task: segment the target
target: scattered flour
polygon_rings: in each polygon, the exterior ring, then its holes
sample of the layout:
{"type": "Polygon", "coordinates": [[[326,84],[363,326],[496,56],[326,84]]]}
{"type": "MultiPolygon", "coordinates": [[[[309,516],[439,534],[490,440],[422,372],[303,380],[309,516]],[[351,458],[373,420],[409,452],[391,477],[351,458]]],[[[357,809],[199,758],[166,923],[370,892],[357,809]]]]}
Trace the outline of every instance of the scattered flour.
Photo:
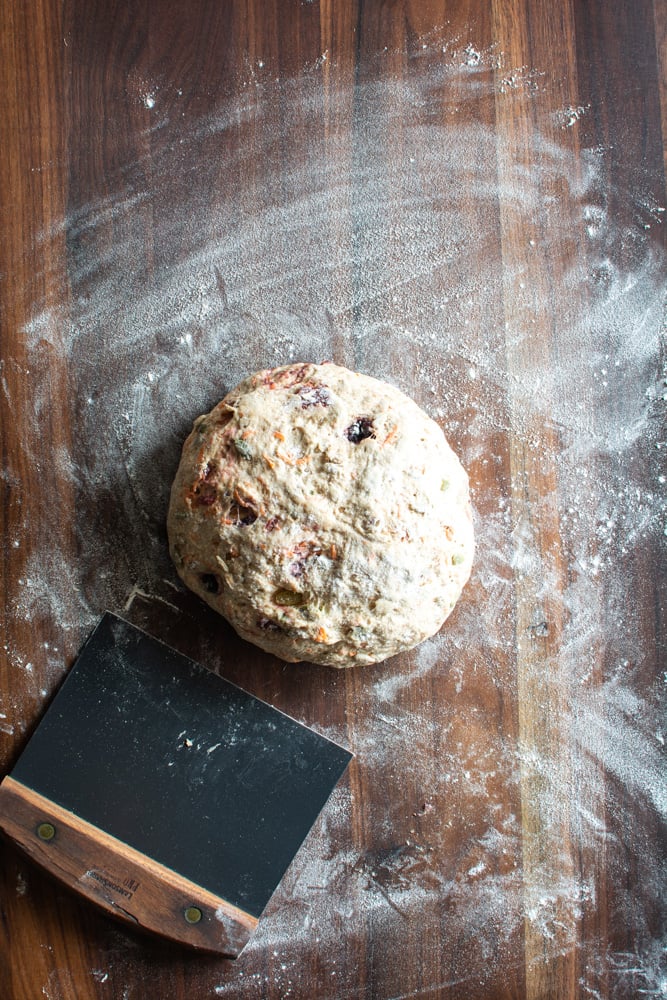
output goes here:
{"type": "MultiPolygon", "coordinates": [[[[325,93],[320,78],[328,54],[298,83],[252,76],[241,100],[221,104],[216,114],[172,129],[164,121],[152,131],[151,185],[140,162],[121,165],[114,194],[76,206],[43,242],[65,233],[70,259],[71,303],[61,314],[37,305],[25,332],[35,412],[26,416],[36,441],[49,410],[50,365],[55,355],[68,372],[73,440],[54,455],[57,475],[75,497],[74,540],[46,512],[4,543],[25,554],[23,572],[10,597],[11,614],[20,626],[55,622],[74,648],[107,606],[162,624],[189,620],[200,611],[178,585],[167,557],[164,522],[170,484],[189,423],[253,369],[303,359],[332,359],[394,382],[439,420],[472,474],[479,554],[473,582],[446,630],[407,656],[366,673],[345,719],[303,719],[356,751],[354,782],[338,788],[243,955],[210,995],[235,996],[271,981],[290,997],[304,948],[323,942],[313,995],[354,997],[355,970],[345,963],[346,945],[372,928],[385,956],[400,956],[411,921],[462,942],[445,983],[494,982],[513,964],[524,928],[539,937],[548,958],[571,952],[582,924],[594,921],[601,885],[601,858],[627,915],[627,951],[594,944],[595,963],[581,973],[581,994],[593,996],[602,969],[619,996],[660,996],[659,939],[626,878],[628,869],[653,909],[659,906],[661,873],[650,832],[667,810],[659,686],[644,694],[653,665],[638,606],[649,606],[652,582],[644,577],[665,529],[664,450],[659,421],[667,384],[658,359],[664,311],[664,260],[648,229],[663,222],[665,209],[641,191],[606,190],[608,149],[586,148],[575,158],[565,133],[588,109],[542,114],[543,130],[532,135],[534,170],[508,150],[499,176],[495,132],[481,123],[494,99],[539,101],[545,82],[535,70],[502,66],[502,56],[456,40],[438,55],[426,38],[412,84],[371,80],[325,93]],[[520,691],[534,693],[551,728],[544,736],[524,730],[515,715],[520,691]],[[530,476],[532,518],[510,490],[511,448],[520,448],[530,476]],[[539,838],[521,828],[522,792],[533,821],[566,837],[552,858],[540,854],[539,838]],[[509,213],[524,242],[518,254],[503,257],[498,236],[499,204],[509,213]],[[556,286],[543,298],[530,287],[533,261],[545,272],[554,256],[565,261],[556,286]],[[353,818],[373,813],[374,843],[353,831],[353,818]],[[552,551],[540,545],[539,525],[558,524],[552,551]],[[553,329],[553,349],[544,350],[536,332],[553,329]],[[382,796],[365,795],[382,780],[382,796]]],[[[5,648],[16,672],[38,665],[34,700],[41,701],[63,672],[61,651],[5,648]]],[[[24,731],[34,709],[3,693],[0,732],[24,731]]],[[[332,703],[343,696],[340,679],[318,677],[332,703]]],[[[152,109],[157,91],[137,81],[136,98],[152,109]]],[[[442,941],[425,930],[424,951],[436,956],[442,941]]],[[[212,667],[221,660],[210,642],[201,652],[212,667]]],[[[21,471],[9,463],[0,476],[16,484],[21,471]]],[[[44,995],[61,996],[56,978],[44,995]]]]}

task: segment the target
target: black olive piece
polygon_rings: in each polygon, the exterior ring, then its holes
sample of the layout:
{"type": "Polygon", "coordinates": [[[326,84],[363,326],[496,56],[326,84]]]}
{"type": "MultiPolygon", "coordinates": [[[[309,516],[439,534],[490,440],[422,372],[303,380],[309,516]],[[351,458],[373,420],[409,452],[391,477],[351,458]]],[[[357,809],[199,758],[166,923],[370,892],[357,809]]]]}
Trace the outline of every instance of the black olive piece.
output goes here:
{"type": "Polygon", "coordinates": [[[345,435],[352,444],[357,444],[366,439],[375,437],[373,422],[370,418],[364,417],[359,417],[344,431],[345,435]]]}
{"type": "Polygon", "coordinates": [[[277,623],[265,617],[262,617],[257,621],[257,625],[260,629],[271,632],[281,632],[282,630],[281,626],[277,623]]]}
{"type": "Polygon", "coordinates": [[[229,516],[233,523],[238,526],[248,526],[252,524],[257,520],[258,514],[252,508],[237,504],[233,504],[230,510],[229,516]]]}
{"type": "Polygon", "coordinates": [[[200,575],[200,580],[205,590],[212,594],[218,594],[220,590],[220,583],[218,577],[213,574],[206,573],[200,575]]]}

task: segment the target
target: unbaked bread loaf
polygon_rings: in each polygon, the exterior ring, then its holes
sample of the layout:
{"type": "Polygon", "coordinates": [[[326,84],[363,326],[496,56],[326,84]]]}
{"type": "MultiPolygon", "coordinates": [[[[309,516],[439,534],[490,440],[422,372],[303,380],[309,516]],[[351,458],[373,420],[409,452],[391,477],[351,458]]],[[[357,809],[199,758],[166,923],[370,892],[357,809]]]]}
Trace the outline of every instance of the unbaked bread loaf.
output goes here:
{"type": "Polygon", "coordinates": [[[285,660],[303,660],[340,667],[377,662],[410,648],[437,631],[452,610],[470,574],[474,549],[468,478],[439,426],[405,395],[391,385],[332,364],[295,364],[253,374],[229,393],[209,414],[199,417],[185,443],[171,495],[167,526],[172,558],[184,583],[227,619],[242,637],[285,660]]]}

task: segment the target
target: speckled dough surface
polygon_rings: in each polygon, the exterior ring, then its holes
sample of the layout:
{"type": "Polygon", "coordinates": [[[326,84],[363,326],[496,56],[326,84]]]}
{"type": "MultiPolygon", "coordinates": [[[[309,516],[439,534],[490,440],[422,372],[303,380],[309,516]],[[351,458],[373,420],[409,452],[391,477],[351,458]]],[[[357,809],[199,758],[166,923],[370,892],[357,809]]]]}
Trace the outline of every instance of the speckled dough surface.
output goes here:
{"type": "Polygon", "coordinates": [[[474,547],[467,475],[439,427],[415,403],[391,385],[332,364],[300,364],[259,372],[237,385],[208,415],[198,417],[186,442],[171,494],[168,523],[171,556],[184,583],[224,616],[242,637],[282,658],[344,667],[375,662],[411,648],[438,630],[452,610],[470,574],[474,547]]]}

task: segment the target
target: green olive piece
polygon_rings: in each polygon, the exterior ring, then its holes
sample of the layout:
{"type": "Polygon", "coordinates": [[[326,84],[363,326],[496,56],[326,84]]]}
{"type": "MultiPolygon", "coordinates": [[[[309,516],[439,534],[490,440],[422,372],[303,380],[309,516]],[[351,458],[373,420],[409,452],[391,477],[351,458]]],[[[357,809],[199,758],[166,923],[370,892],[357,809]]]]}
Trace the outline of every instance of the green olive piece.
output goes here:
{"type": "Polygon", "coordinates": [[[306,600],[304,594],[286,589],[277,589],[273,595],[273,602],[279,605],[294,607],[299,607],[306,603],[306,600]]]}

